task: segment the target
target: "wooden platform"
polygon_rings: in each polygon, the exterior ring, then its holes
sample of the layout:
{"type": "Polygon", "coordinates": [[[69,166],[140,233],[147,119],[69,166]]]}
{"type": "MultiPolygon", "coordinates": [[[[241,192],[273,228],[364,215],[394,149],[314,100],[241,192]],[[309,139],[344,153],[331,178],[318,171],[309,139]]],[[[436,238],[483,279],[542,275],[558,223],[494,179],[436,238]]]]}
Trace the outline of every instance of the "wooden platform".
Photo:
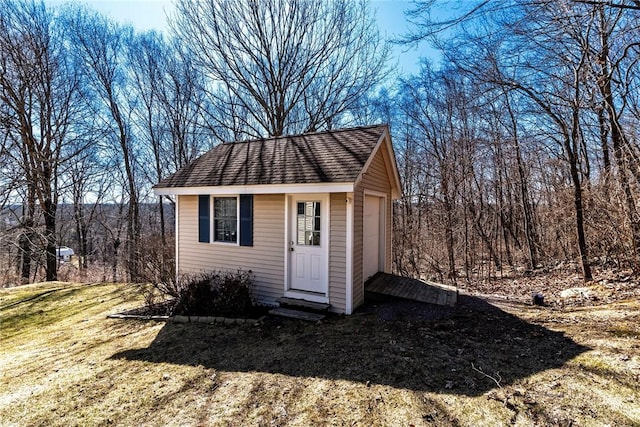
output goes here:
{"type": "Polygon", "coordinates": [[[404,277],[394,275],[385,273],[378,273],[365,283],[365,293],[371,293],[418,301],[433,304],[439,305],[456,306],[458,292],[456,287],[404,277]]]}

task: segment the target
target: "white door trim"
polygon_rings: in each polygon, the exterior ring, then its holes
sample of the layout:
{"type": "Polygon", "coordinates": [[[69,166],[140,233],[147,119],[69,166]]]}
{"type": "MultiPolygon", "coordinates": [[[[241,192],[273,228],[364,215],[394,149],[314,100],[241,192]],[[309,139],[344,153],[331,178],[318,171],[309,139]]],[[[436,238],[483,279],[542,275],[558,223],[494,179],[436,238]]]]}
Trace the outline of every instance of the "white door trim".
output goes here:
{"type": "Polygon", "coordinates": [[[364,189],[364,193],[365,197],[366,195],[378,197],[385,198],[387,197],[387,193],[369,189],[364,189]]]}
{"type": "Polygon", "coordinates": [[[329,302],[329,271],[330,219],[329,217],[331,212],[329,193],[319,194],[301,194],[295,193],[293,194],[285,194],[285,245],[284,249],[285,253],[285,265],[284,296],[291,298],[303,299],[309,301],[327,303],[329,302]],[[291,242],[295,242],[295,237],[292,233],[294,220],[292,207],[294,199],[306,198],[313,200],[319,200],[321,203],[321,209],[324,213],[321,218],[320,239],[323,252],[324,261],[323,266],[325,270],[326,283],[323,292],[309,292],[295,289],[291,289],[291,242]]]}
{"type": "Polygon", "coordinates": [[[290,194],[285,194],[284,201],[284,234],[285,238],[283,243],[284,259],[284,269],[283,273],[284,279],[284,286],[283,295],[286,294],[289,287],[289,245],[290,239],[289,220],[290,222],[289,216],[290,194]]]}

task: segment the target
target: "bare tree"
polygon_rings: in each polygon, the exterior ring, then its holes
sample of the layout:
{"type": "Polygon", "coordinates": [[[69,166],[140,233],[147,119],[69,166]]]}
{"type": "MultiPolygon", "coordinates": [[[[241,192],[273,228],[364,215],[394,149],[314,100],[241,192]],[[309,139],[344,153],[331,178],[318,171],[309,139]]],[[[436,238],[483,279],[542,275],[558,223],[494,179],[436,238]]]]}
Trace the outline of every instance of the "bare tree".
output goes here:
{"type": "MultiPolygon", "coordinates": [[[[459,114],[458,106],[464,108],[462,103],[458,103],[453,82],[442,73],[435,72],[425,64],[420,74],[403,83],[402,91],[405,98],[399,106],[410,121],[412,143],[416,144],[414,161],[420,162],[426,176],[418,178],[417,186],[410,194],[409,204],[418,204],[407,209],[433,209],[442,213],[442,218],[439,222],[442,226],[446,251],[446,278],[455,282],[457,275],[456,269],[455,230],[459,224],[460,218],[456,210],[461,175],[465,172],[462,167],[460,152],[462,140],[462,133],[457,125],[459,114]]],[[[422,261],[415,260],[416,269],[420,270],[422,261]]],[[[416,231],[423,234],[419,226],[416,231]]],[[[416,244],[425,244],[419,240],[416,244]]]]}
{"type": "MultiPolygon", "coordinates": [[[[76,252],[78,259],[78,268],[82,277],[86,275],[91,264],[96,261],[93,257],[93,250],[95,235],[96,218],[101,208],[101,204],[106,193],[106,188],[111,184],[111,178],[108,173],[110,169],[109,165],[99,159],[96,150],[88,150],[71,163],[66,172],[67,187],[66,191],[69,196],[73,210],[72,214],[73,228],[75,232],[76,252]]],[[[97,141],[91,145],[95,148],[100,145],[97,141]]]]}
{"type": "Polygon", "coordinates": [[[172,26],[173,30],[192,53],[210,81],[208,87],[212,102],[224,118],[215,124],[232,132],[256,137],[330,128],[348,120],[347,113],[360,98],[382,81],[385,75],[385,66],[388,50],[380,39],[366,2],[346,0],[315,1],[311,0],[256,0],[195,2],[178,0],[172,26]]]}
{"type": "MultiPolygon", "coordinates": [[[[71,62],[63,28],[54,14],[41,3],[3,0],[0,5],[0,98],[4,106],[3,124],[7,126],[9,138],[13,140],[14,150],[8,152],[24,175],[27,196],[24,214],[24,226],[29,229],[34,227],[35,203],[36,199],[44,219],[44,234],[46,261],[46,279],[50,281],[57,278],[56,235],[56,215],[58,203],[58,175],[60,166],[74,157],[83,147],[69,143],[73,137],[72,124],[78,114],[79,78],[71,62]]],[[[22,278],[29,277],[30,264],[28,259],[31,250],[28,246],[33,237],[26,233],[20,245],[24,251],[22,278]]]]}
{"type": "MultiPolygon", "coordinates": [[[[516,115],[509,98],[509,93],[518,93],[519,99],[529,100],[521,103],[519,112],[549,132],[544,134],[545,144],[567,163],[567,174],[573,188],[576,239],[585,281],[591,279],[584,218],[583,180],[589,178],[590,158],[585,133],[584,121],[588,114],[586,73],[588,69],[589,52],[585,42],[589,38],[588,33],[570,33],[569,28],[589,26],[589,18],[582,15],[567,12],[568,2],[535,1],[524,4],[508,1],[489,2],[481,1],[468,4],[461,14],[445,22],[431,21],[426,13],[433,7],[433,2],[419,2],[412,16],[422,20],[416,31],[405,40],[411,42],[428,39],[438,42],[435,38],[443,29],[457,26],[454,41],[440,44],[448,49],[444,52],[447,59],[476,81],[498,88],[495,99],[506,99],[515,143],[520,148],[516,115]],[[547,144],[557,144],[560,152],[547,144]]],[[[530,265],[534,265],[537,257],[536,236],[530,209],[527,205],[529,198],[525,187],[521,186],[521,195],[529,253],[530,265]]],[[[523,170],[517,172],[523,182],[523,170]]]]}
{"type": "MultiPolygon", "coordinates": [[[[180,45],[153,31],[135,35],[130,44],[127,55],[131,77],[130,86],[137,100],[133,112],[133,116],[139,156],[137,160],[153,166],[141,169],[147,184],[152,185],[188,163],[211,146],[213,136],[203,125],[204,113],[207,103],[204,95],[202,77],[180,45]]],[[[170,244],[171,232],[166,229],[168,215],[166,202],[174,203],[172,198],[159,196],[156,211],[159,217],[152,222],[160,222],[159,236],[155,229],[140,230],[145,234],[146,249],[139,259],[141,272],[145,280],[155,281],[159,277],[175,279],[174,246],[170,244]]]]}
{"type": "Polygon", "coordinates": [[[103,129],[107,129],[111,144],[118,156],[126,181],[121,197],[126,200],[127,210],[127,271],[131,280],[135,281],[139,279],[140,222],[139,209],[139,168],[136,162],[138,148],[133,134],[131,112],[134,101],[131,97],[126,66],[126,53],[134,31],[129,27],[122,27],[99,15],[82,8],[70,8],[65,10],[65,18],[76,57],[92,90],[91,95],[96,97],[99,101],[97,113],[103,117],[103,129]]]}
{"type": "MultiPolygon", "coordinates": [[[[189,163],[197,156],[211,147],[211,135],[204,127],[203,119],[206,102],[202,87],[202,78],[178,44],[167,42],[163,36],[153,31],[136,35],[129,45],[127,57],[131,76],[130,87],[137,100],[133,113],[139,155],[148,161],[142,160],[154,167],[141,169],[148,183],[152,185],[189,163]]],[[[157,204],[160,216],[161,238],[164,247],[166,243],[164,200],[161,196],[157,204]]]]}
{"type": "MultiPolygon", "coordinates": [[[[629,176],[639,178],[640,164],[634,149],[637,145],[630,141],[622,121],[627,102],[625,93],[633,89],[623,68],[624,64],[629,62],[629,56],[633,56],[631,69],[625,70],[632,73],[640,46],[640,40],[637,36],[640,26],[633,22],[629,25],[624,8],[609,9],[604,3],[593,2],[593,6],[581,12],[590,16],[597,42],[586,39],[588,52],[591,56],[588,61],[593,75],[592,79],[600,94],[602,108],[598,110],[598,115],[603,151],[605,155],[605,172],[609,177],[610,167],[607,163],[608,159],[608,146],[606,142],[610,137],[617,168],[617,178],[623,192],[627,217],[630,227],[636,270],[640,259],[640,216],[638,212],[637,203],[629,176]],[[630,41],[628,34],[632,37],[630,41]]],[[[575,34],[581,29],[574,29],[575,34]]]]}

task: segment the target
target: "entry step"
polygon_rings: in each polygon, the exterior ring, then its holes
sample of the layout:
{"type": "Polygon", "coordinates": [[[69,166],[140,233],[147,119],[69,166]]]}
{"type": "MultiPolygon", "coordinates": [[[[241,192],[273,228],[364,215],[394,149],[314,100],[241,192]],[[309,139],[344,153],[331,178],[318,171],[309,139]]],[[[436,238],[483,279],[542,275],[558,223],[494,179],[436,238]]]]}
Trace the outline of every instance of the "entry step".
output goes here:
{"type": "Polygon", "coordinates": [[[269,310],[269,314],[283,317],[292,318],[303,320],[316,322],[324,319],[325,315],[321,314],[280,307],[269,310]]]}
{"type": "Polygon", "coordinates": [[[314,302],[301,299],[282,297],[276,300],[281,306],[293,307],[316,311],[321,312],[326,312],[330,308],[330,304],[314,302]]]}

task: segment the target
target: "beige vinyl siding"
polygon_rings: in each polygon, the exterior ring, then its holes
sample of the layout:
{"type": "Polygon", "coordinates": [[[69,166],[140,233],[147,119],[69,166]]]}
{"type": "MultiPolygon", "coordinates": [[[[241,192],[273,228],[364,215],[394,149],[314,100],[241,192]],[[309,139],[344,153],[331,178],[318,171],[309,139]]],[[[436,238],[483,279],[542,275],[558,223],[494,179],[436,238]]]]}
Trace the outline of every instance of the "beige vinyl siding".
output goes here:
{"type": "Polygon", "coordinates": [[[346,309],[346,193],[332,193],[330,196],[330,225],[329,266],[329,299],[331,306],[331,311],[344,313],[346,309]]]}
{"type": "Polygon", "coordinates": [[[384,268],[385,272],[391,272],[392,250],[392,208],[391,185],[386,166],[390,160],[383,144],[379,148],[361,180],[354,190],[354,210],[353,287],[353,308],[363,303],[364,299],[363,267],[362,263],[363,255],[363,219],[364,193],[366,189],[386,194],[385,219],[385,257],[384,268]]]}
{"type": "Polygon", "coordinates": [[[179,230],[178,251],[178,263],[180,271],[194,273],[208,270],[221,269],[233,270],[237,269],[252,270],[255,280],[254,297],[262,304],[275,304],[275,299],[281,297],[284,292],[284,207],[285,199],[283,194],[273,195],[254,195],[254,227],[253,234],[254,246],[246,247],[221,243],[198,243],[198,196],[179,196],[178,226],[179,230]]]}
{"type": "Polygon", "coordinates": [[[354,192],[354,198],[353,215],[354,219],[353,230],[353,260],[352,264],[353,272],[353,292],[352,296],[353,300],[352,308],[354,309],[363,303],[364,299],[363,285],[363,281],[362,277],[363,273],[363,213],[364,194],[360,185],[354,192]]]}

